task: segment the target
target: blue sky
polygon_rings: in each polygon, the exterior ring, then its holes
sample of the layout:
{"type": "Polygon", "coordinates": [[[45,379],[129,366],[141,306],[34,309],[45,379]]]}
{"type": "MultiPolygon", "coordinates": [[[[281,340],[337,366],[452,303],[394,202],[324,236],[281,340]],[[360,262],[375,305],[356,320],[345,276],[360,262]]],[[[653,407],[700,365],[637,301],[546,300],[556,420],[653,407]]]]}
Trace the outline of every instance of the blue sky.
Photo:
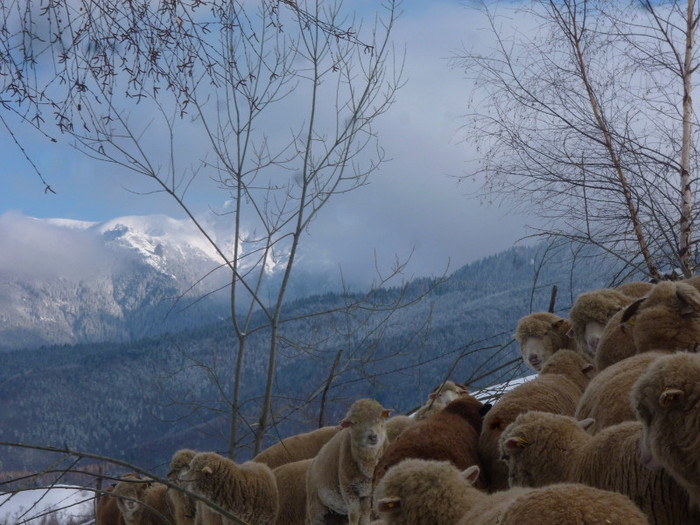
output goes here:
{"type": "MultiPolygon", "coordinates": [[[[410,0],[403,3],[404,13],[393,32],[396,46],[406,46],[406,86],[399,91],[395,105],[381,120],[380,137],[389,157],[393,159],[373,175],[368,186],[335,199],[312,225],[308,242],[321,256],[336,260],[341,265],[372,264],[375,254],[382,261],[392,261],[395,253],[403,257],[413,252],[412,275],[439,274],[449,263],[452,270],[467,262],[507,248],[526,233],[526,219],[509,212],[508,208],[485,205],[469,195],[477,187],[468,183],[457,184],[454,176],[463,174],[475,152],[459,141],[459,127],[465,123],[466,101],[472,87],[459,70],[449,68],[447,58],[463,45],[488,46],[483,18],[460,2],[410,0]]],[[[3,160],[0,169],[0,215],[10,211],[40,218],[57,217],[91,221],[104,221],[118,216],[160,213],[183,218],[182,211],[165,196],[136,194],[153,189],[134,175],[87,158],[64,143],[53,144],[29,130],[15,127],[23,144],[56,194],[44,193],[43,185],[12,141],[5,129],[0,127],[3,160]]],[[[223,197],[214,190],[203,194],[199,204],[204,211],[207,202],[217,203],[223,197]]]]}

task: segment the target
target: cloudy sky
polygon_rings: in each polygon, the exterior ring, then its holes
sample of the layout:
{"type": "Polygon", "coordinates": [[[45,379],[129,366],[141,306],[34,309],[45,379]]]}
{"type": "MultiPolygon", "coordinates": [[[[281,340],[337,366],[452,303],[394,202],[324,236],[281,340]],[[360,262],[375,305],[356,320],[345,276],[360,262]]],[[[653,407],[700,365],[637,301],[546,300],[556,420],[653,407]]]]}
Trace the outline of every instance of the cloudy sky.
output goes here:
{"type": "MultiPolygon", "coordinates": [[[[458,0],[442,1],[406,0],[394,33],[395,44],[406,48],[406,85],[399,91],[395,105],[381,118],[380,139],[391,161],[374,174],[369,185],[349,194],[336,197],[311,226],[305,246],[317,256],[345,270],[372,271],[375,255],[383,268],[389,267],[396,255],[402,258],[413,252],[407,276],[441,274],[448,265],[451,272],[466,263],[510,247],[527,232],[528,218],[511,213],[507,206],[487,205],[472,195],[478,187],[466,181],[458,185],[455,176],[464,175],[476,153],[458,139],[472,87],[461,71],[449,67],[448,58],[463,46],[481,48],[489,45],[485,22],[479,13],[458,0]]],[[[90,221],[104,221],[121,216],[160,213],[183,218],[183,213],[167,197],[135,194],[150,189],[132,175],[93,161],[66,146],[52,144],[21,130],[19,137],[56,194],[45,194],[41,183],[4,129],[0,128],[3,161],[0,166],[0,215],[10,213],[1,224],[11,229],[12,217],[66,218],[90,221]]],[[[215,205],[224,197],[212,190],[208,200],[215,205]]]]}

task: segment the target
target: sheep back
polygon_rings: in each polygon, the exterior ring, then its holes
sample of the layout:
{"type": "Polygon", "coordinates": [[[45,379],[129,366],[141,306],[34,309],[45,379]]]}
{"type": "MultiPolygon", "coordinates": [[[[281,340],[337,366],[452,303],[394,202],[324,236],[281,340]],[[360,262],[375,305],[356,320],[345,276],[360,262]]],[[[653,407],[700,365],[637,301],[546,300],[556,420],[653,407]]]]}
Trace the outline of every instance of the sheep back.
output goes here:
{"type": "Polygon", "coordinates": [[[613,315],[606,325],[601,336],[595,358],[595,365],[598,373],[610,366],[628,357],[635,355],[637,351],[635,346],[631,328],[622,322],[622,318],[625,313],[624,309],[613,315]]]}
{"type": "Polygon", "coordinates": [[[336,426],[326,426],[306,433],[303,433],[285,438],[264,450],[254,457],[252,461],[263,463],[273,469],[281,465],[306,459],[313,458],[327,441],[340,431],[340,427],[336,426]]]}

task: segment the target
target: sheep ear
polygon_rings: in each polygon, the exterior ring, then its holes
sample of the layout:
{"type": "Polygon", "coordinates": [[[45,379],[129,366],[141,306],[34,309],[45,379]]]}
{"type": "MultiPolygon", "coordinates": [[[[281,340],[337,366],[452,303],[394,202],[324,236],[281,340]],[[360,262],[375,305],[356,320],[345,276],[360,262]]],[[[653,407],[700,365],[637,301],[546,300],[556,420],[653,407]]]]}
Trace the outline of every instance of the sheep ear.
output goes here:
{"type": "Polygon", "coordinates": [[[213,474],[213,470],[208,466],[206,466],[201,469],[202,474],[209,475],[213,474]]]}
{"type": "Polygon", "coordinates": [[[348,428],[352,426],[352,422],[350,420],[346,419],[339,421],[339,426],[342,428],[348,428]]]}
{"type": "Polygon", "coordinates": [[[636,313],[638,309],[642,302],[644,302],[645,298],[642,298],[635,301],[626,307],[620,321],[621,325],[626,323],[631,325],[635,324],[632,318],[636,313]]]}
{"type": "Polygon", "coordinates": [[[582,368],[582,373],[587,374],[588,372],[595,371],[595,367],[594,365],[590,363],[586,363],[582,368]]]}
{"type": "Polygon", "coordinates": [[[700,303],[693,297],[687,293],[683,290],[679,288],[676,292],[677,297],[681,302],[680,312],[682,317],[687,317],[696,314],[699,309],[700,311],[700,303]]]}
{"type": "Polygon", "coordinates": [[[572,338],[574,338],[575,335],[573,327],[572,327],[566,332],[567,337],[572,338]]]}
{"type": "Polygon", "coordinates": [[[480,474],[480,467],[476,465],[471,465],[461,473],[461,475],[465,481],[471,485],[475,484],[480,474]]]}
{"type": "Polygon", "coordinates": [[[386,419],[390,417],[391,413],[394,410],[390,409],[384,409],[382,413],[382,418],[386,419]]]}
{"type": "Polygon", "coordinates": [[[479,408],[479,415],[483,418],[491,409],[493,405],[490,403],[486,403],[479,408]]]}
{"type": "Polygon", "coordinates": [[[551,325],[554,330],[560,331],[567,328],[566,320],[565,319],[561,319],[556,321],[551,325]]]}
{"type": "Polygon", "coordinates": [[[429,399],[434,399],[439,395],[435,392],[433,392],[429,394],[429,399]]]}
{"type": "Polygon", "coordinates": [[[377,506],[378,511],[384,513],[391,513],[399,511],[401,508],[401,500],[398,496],[393,498],[383,498],[378,501],[377,506]]]}
{"type": "Polygon", "coordinates": [[[578,422],[578,424],[584,431],[588,431],[592,426],[595,422],[595,418],[586,418],[578,422]]]}
{"type": "Polygon", "coordinates": [[[684,391],[677,389],[667,388],[662,393],[659,398],[659,405],[664,408],[668,408],[672,405],[676,405],[682,401],[684,396],[684,391]]]}
{"type": "Polygon", "coordinates": [[[504,448],[510,451],[517,451],[526,448],[531,444],[527,440],[522,437],[518,436],[509,438],[504,441],[504,448]]]}

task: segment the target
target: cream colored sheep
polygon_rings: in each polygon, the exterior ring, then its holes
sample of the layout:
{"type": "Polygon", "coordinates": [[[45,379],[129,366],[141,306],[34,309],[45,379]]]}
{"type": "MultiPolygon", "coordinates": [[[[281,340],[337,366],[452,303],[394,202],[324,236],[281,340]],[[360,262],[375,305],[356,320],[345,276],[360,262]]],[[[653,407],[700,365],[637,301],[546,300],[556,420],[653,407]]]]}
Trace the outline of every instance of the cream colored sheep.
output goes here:
{"type": "Polygon", "coordinates": [[[174,517],[167,503],[165,496],[167,486],[139,476],[134,474],[127,474],[117,483],[111,494],[117,498],[117,505],[120,511],[125,525],[162,525],[174,523],[174,517]]]}
{"type": "Polygon", "coordinates": [[[283,439],[279,442],[267,448],[254,457],[252,461],[263,463],[273,469],[284,464],[314,457],[325,443],[329,441],[332,437],[340,431],[340,427],[336,426],[326,426],[309,432],[291,436],[283,439]]]}
{"type": "Polygon", "coordinates": [[[593,366],[579,354],[571,350],[561,350],[552,355],[545,363],[540,374],[532,380],[517,386],[502,396],[484,417],[481,434],[479,438],[479,453],[485,468],[485,474],[490,491],[502,490],[508,487],[506,465],[502,462],[498,443],[502,431],[520,414],[529,410],[539,410],[568,415],[574,415],[580,398],[594,372],[593,366]]]}
{"type": "Polygon", "coordinates": [[[416,411],[413,415],[416,421],[424,419],[440,411],[452,401],[456,399],[460,396],[468,393],[467,386],[448,380],[442,384],[435,388],[431,393],[427,402],[416,411]]]}
{"type": "Polygon", "coordinates": [[[574,338],[578,349],[583,351],[589,359],[594,360],[604,330],[609,320],[619,311],[635,300],[618,291],[608,288],[604,288],[583,293],[579,295],[569,313],[569,319],[571,326],[569,336],[574,338]]]}
{"type": "Polygon", "coordinates": [[[473,466],[461,472],[450,463],[432,460],[408,459],[392,467],[377,487],[375,493],[375,508],[385,525],[405,525],[428,524],[451,525],[538,525],[549,524],[588,525],[596,523],[626,525],[648,523],[644,515],[626,496],[580,485],[572,484],[562,484],[540,489],[519,488],[487,494],[472,486],[479,474],[479,467],[473,466]]]}
{"type": "MultiPolygon", "coordinates": [[[[168,488],[166,495],[167,500],[173,512],[175,519],[177,525],[194,525],[195,521],[196,507],[196,502],[190,497],[175,488],[168,488]]],[[[182,488],[185,488],[181,478],[189,468],[189,465],[196,452],[189,449],[182,449],[175,452],[171,460],[170,467],[167,478],[175,484],[182,488]]]]}
{"type": "Polygon", "coordinates": [[[647,295],[655,285],[654,283],[641,281],[631,281],[617,286],[615,290],[628,296],[636,299],[641,298],[647,295]]]}
{"type": "Polygon", "coordinates": [[[670,351],[685,350],[693,350],[700,342],[700,291],[685,282],[661,282],[656,284],[646,297],[637,301],[626,307],[622,320],[632,326],[632,334],[635,346],[638,353],[654,350],[666,350],[670,351]]]}
{"type": "Polygon", "coordinates": [[[310,525],[324,525],[327,516],[333,512],[347,517],[350,525],[368,524],[370,520],[372,478],[377,461],[384,451],[387,445],[385,423],[390,411],[385,409],[374,399],[361,399],[353,403],[341,425],[343,429],[326,443],[309,466],[306,479],[307,497],[307,515],[310,525]]]}
{"type": "Polygon", "coordinates": [[[538,312],[526,316],[520,319],[513,337],[518,341],[523,359],[526,365],[536,372],[540,371],[542,365],[552,354],[561,349],[576,349],[574,340],[567,335],[571,327],[570,322],[566,319],[548,312],[538,312]]]}
{"type": "Polygon", "coordinates": [[[622,318],[625,313],[624,309],[613,315],[606,325],[601,336],[596,354],[595,361],[596,370],[600,372],[606,368],[620,361],[637,353],[632,334],[632,326],[622,322],[622,318]]]}
{"type": "Polygon", "coordinates": [[[579,420],[590,418],[595,420],[588,431],[593,434],[606,427],[625,421],[634,421],[636,417],[629,397],[634,383],[639,377],[662,352],[646,352],[641,354],[629,357],[601,371],[593,378],[581,397],[574,413],[574,417],[579,420]]]}
{"type": "MultiPolygon", "coordinates": [[[[239,464],[214,452],[200,452],[193,457],[187,470],[180,477],[188,490],[204,498],[251,525],[268,525],[275,522],[279,506],[277,484],[271,469],[266,464],[249,461],[239,464]]],[[[233,520],[226,518],[203,502],[197,501],[197,523],[212,523],[235,524],[233,520]]]]}
{"type": "Polygon", "coordinates": [[[403,431],[410,427],[416,422],[414,418],[406,415],[396,415],[387,419],[385,426],[386,426],[387,441],[390,443],[394,442],[403,431]]]}
{"type": "Polygon", "coordinates": [[[639,420],[643,425],[643,434],[641,452],[642,461],[649,467],[657,465],[663,467],[688,493],[692,504],[700,508],[700,354],[675,353],[655,360],[635,384],[632,390],[631,400],[639,420]]]}
{"type": "Polygon", "coordinates": [[[590,420],[580,422],[571,417],[536,411],[532,411],[521,415],[503,432],[500,445],[509,471],[509,481],[512,486],[542,487],[553,483],[568,482],[580,483],[625,494],[647,515],[650,523],[673,525],[700,523],[700,515],[691,511],[687,494],[664,470],[650,471],[641,464],[638,455],[641,427],[637,421],[626,422],[607,428],[592,437],[585,429],[590,420]]]}

